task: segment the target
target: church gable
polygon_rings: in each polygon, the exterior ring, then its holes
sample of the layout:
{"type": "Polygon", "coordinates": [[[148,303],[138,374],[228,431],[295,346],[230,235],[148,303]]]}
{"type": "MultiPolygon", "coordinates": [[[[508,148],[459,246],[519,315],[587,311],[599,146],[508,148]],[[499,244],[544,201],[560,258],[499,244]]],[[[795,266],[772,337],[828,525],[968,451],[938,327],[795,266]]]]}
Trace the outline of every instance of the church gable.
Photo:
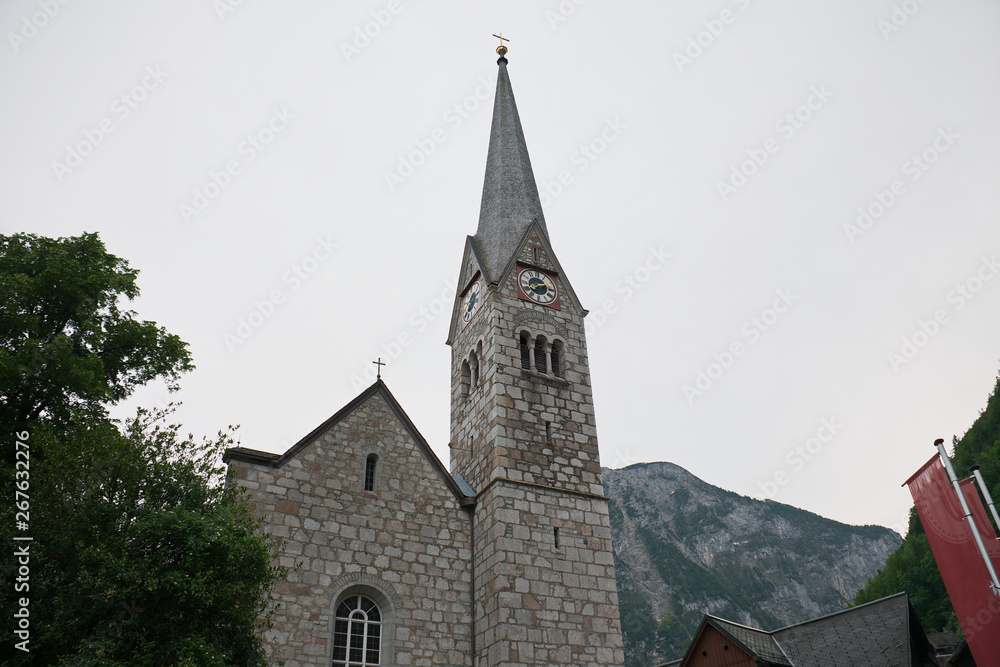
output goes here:
{"type": "Polygon", "coordinates": [[[230,450],[227,456],[239,482],[249,490],[256,513],[265,518],[265,529],[284,545],[280,563],[290,568],[289,576],[274,589],[278,606],[269,643],[273,648],[272,660],[285,659],[288,665],[330,665],[335,656],[335,617],[344,604],[374,604],[380,615],[382,664],[466,664],[471,620],[471,518],[462,501],[465,496],[403,412],[381,380],[280,457],[242,449],[230,450]],[[457,638],[449,647],[441,645],[442,636],[457,638]]]}
{"type": "Polygon", "coordinates": [[[739,643],[712,625],[706,620],[691,647],[685,660],[681,663],[682,667],[714,667],[724,665],[728,667],[758,667],[772,664],[761,659],[739,643]]]}
{"type": "MultiPolygon", "coordinates": [[[[437,478],[460,500],[465,497],[465,493],[456,481],[448,472],[385,385],[379,380],[281,455],[240,447],[228,449],[226,459],[238,473],[246,468],[243,463],[274,468],[280,468],[297,459],[303,451],[315,446],[321,447],[338,442],[336,456],[343,456],[354,441],[350,438],[338,440],[334,434],[343,430],[342,422],[352,423],[358,418],[357,411],[361,415],[367,414],[370,409],[365,407],[376,395],[384,402],[384,411],[375,410],[378,416],[366,430],[371,433],[389,428],[389,424],[395,420],[395,431],[397,436],[405,434],[401,439],[423,455],[422,467],[428,477],[437,478]]],[[[355,439],[362,434],[358,430],[350,433],[355,439]]],[[[301,468],[300,463],[291,467],[301,468]]]]}
{"type": "Polygon", "coordinates": [[[560,294],[558,304],[560,310],[568,309],[571,313],[584,315],[588,312],[583,307],[565,274],[552,248],[548,238],[537,223],[532,223],[525,232],[515,251],[503,270],[496,278],[498,290],[514,296],[518,295],[518,280],[520,271],[525,268],[532,268],[541,270],[556,276],[560,294]]]}

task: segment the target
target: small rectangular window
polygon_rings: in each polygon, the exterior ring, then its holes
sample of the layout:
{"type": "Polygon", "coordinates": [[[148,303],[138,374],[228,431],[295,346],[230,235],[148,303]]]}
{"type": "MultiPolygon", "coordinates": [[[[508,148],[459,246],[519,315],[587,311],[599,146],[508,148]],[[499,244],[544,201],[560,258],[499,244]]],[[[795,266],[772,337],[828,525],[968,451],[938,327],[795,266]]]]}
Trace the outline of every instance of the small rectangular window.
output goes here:
{"type": "Polygon", "coordinates": [[[367,457],[364,476],[364,491],[374,491],[375,485],[375,475],[378,455],[372,454],[367,457]]]}
{"type": "Polygon", "coordinates": [[[560,541],[559,528],[557,527],[555,528],[554,529],[554,544],[556,549],[560,549],[560,541]]]}

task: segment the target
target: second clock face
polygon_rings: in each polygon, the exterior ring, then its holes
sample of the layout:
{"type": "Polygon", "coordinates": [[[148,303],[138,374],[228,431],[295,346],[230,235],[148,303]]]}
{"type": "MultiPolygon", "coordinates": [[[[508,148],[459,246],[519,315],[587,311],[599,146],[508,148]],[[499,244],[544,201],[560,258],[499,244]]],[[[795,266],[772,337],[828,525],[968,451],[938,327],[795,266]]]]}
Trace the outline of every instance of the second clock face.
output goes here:
{"type": "Polygon", "coordinates": [[[481,282],[477,279],[470,287],[462,300],[461,315],[462,327],[464,328],[478,310],[481,303],[481,282]]]}
{"type": "Polygon", "coordinates": [[[543,305],[553,304],[558,296],[555,278],[539,270],[526,268],[521,270],[518,277],[518,283],[523,295],[530,300],[543,305]]]}

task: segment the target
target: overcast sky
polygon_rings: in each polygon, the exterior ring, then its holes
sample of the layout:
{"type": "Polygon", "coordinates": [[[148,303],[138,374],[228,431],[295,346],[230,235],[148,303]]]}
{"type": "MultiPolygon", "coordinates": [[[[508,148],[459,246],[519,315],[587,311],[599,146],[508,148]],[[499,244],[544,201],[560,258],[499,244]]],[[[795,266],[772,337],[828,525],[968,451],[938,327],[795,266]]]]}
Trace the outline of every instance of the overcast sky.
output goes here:
{"type": "MultiPolygon", "coordinates": [[[[1000,365],[1000,9],[994,1],[842,0],[739,0],[644,2],[636,0],[279,2],[220,0],[127,3],[9,0],[0,5],[0,91],[2,231],[61,236],[98,231],[109,249],[141,271],[136,311],[189,341],[197,369],[183,378],[178,421],[201,435],[238,423],[242,446],[281,452],[371,384],[374,358],[382,356],[387,385],[441,458],[448,463],[450,352],[444,341],[465,237],[477,228],[497,67],[493,32],[509,37],[509,70],[554,248],[588,315],[588,344],[603,465],[618,467],[641,461],[672,461],[711,483],[752,497],[768,496],[846,522],[903,528],[910,499],[900,484],[933,454],[932,440],[964,433],[984,406],[1000,365]]],[[[140,392],[121,414],[171,398],[157,384],[140,392]]]]}

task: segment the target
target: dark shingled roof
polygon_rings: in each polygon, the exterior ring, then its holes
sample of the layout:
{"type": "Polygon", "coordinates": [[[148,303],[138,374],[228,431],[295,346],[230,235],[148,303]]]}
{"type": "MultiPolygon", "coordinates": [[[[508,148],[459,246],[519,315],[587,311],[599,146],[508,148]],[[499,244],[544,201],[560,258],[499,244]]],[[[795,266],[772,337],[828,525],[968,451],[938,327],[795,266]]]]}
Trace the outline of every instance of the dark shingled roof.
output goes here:
{"type": "Polygon", "coordinates": [[[758,658],[766,661],[771,664],[792,667],[793,663],[789,661],[770,633],[731,622],[717,617],[707,616],[706,621],[725,634],[729,636],[758,658]]]}
{"type": "Polygon", "coordinates": [[[770,632],[760,630],[715,617],[706,615],[683,660],[661,666],[687,664],[690,654],[707,624],[729,637],[757,659],[760,665],[794,667],[910,667],[914,665],[937,665],[933,647],[922,630],[920,623],[904,592],[862,605],[770,632]]]}
{"type": "MultiPolygon", "coordinates": [[[[911,663],[911,620],[919,626],[919,622],[911,618],[911,610],[905,592],[775,631],[771,633],[794,665],[823,665],[827,667],[853,667],[859,665],[874,667],[909,667],[911,663]]],[[[924,637],[923,646],[913,646],[912,656],[918,657],[931,647],[924,637]]]]}
{"type": "Polygon", "coordinates": [[[507,59],[500,58],[491,134],[478,229],[474,238],[491,282],[497,281],[517,247],[532,220],[537,221],[544,234],[548,237],[538,192],[507,71],[507,59]]]}

